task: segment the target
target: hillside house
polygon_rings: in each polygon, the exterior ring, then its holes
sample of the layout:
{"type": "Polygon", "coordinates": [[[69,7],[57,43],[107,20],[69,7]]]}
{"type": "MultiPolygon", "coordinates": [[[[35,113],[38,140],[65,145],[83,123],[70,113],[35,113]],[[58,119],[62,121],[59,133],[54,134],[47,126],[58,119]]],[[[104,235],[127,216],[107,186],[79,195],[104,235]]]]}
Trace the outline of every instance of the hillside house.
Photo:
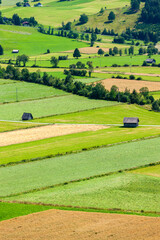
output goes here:
{"type": "Polygon", "coordinates": [[[25,3],[24,2],[23,7],[30,7],[30,4],[29,3],[25,3]]]}
{"type": "Polygon", "coordinates": [[[31,26],[28,24],[30,23],[26,21],[21,24],[24,26],[31,26]]]}
{"type": "Polygon", "coordinates": [[[34,7],[40,7],[44,6],[40,3],[36,3],[38,4],[34,4],[34,7]]]}
{"type": "Polygon", "coordinates": [[[24,112],[22,116],[22,120],[32,120],[33,118],[32,114],[30,113],[26,113],[24,112]]]}
{"type": "Polygon", "coordinates": [[[139,124],[139,118],[135,117],[124,117],[123,121],[124,127],[137,127],[139,124]]]}

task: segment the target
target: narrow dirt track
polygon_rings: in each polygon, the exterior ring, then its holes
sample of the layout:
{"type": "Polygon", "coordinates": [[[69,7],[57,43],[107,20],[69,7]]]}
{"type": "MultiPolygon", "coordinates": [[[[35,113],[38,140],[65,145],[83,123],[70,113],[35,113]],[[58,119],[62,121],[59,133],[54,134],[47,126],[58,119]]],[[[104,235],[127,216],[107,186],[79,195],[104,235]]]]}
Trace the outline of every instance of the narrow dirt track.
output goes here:
{"type": "Polygon", "coordinates": [[[50,210],[43,212],[39,213],[35,213],[30,215],[0,222],[0,239],[3,240],[160,240],[160,218],[147,217],[126,215],[116,214],[94,213],[81,212],[71,211],[50,210]]]}
{"type": "Polygon", "coordinates": [[[134,80],[120,79],[116,79],[112,78],[110,79],[106,79],[101,81],[101,82],[105,87],[107,90],[111,90],[109,89],[114,85],[116,85],[119,89],[121,91],[125,91],[126,88],[131,90],[132,92],[134,88],[135,89],[138,91],[143,87],[148,87],[149,91],[156,91],[160,90],[160,82],[156,82],[142,81],[134,80]]]}
{"type": "Polygon", "coordinates": [[[45,126],[19,130],[1,133],[0,134],[0,146],[7,146],[9,145],[21,143],[33,141],[44,139],[58,136],[70,134],[87,131],[94,131],[107,128],[107,126],[100,125],[78,124],[56,124],[52,125],[49,125],[45,126]]]}

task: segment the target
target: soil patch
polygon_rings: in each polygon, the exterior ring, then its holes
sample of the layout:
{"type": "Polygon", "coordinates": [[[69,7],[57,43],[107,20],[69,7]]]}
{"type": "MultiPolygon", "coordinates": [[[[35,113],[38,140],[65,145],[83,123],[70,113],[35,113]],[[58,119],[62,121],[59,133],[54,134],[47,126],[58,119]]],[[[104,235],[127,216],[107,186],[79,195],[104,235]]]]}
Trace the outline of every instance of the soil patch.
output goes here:
{"type": "Polygon", "coordinates": [[[135,89],[138,91],[143,87],[148,87],[149,91],[156,91],[160,90],[160,82],[154,82],[144,81],[134,80],[120,79],[116,79],[112,78],[110,79],[106,79],[101,81],[103,85],[104,85],[107,90],[111,90],[109,89],[114,85],[116,85],[119,89],[119,91],[125,91],[126,88],[131,90],[132,92],[134,88],[135,89]]]}
{"type": "Polygon", "coordinates": [[[99,125],[79,124],[56,124],[52,125],[49,125],[45,126],[19,130],[1,133],[0,134],[0,146],[4,146],[21,143],[39,140],[53,137],[70,134],[87,131],[94,131],[107,128],[107,126],[99,125]]]}
{"type": "Polygon", "coordinates": [[[51,210],[32,214],[0,222],[0,239],[3,240],[44,240],[52,240],[50,239],[59,240],[116,240],[160,240],[160,218],[147,217],[131,215],[112,214],[69,211],[51,210]]]}
{"type": "MultiPolygon", "coordinates": [[[[82,48],[79,48],[80,53],[87,54],[97,54],[97,53],[100,48],[100,47],[86,47],[82,48]]],[[[104,48],[102,47],[101,49],[105,52],[109,51],[109,48],[104,48]]],[[[70,51],[65,51],[68,52],[74,52],[74,50],[68,50],[70,51]]]]}

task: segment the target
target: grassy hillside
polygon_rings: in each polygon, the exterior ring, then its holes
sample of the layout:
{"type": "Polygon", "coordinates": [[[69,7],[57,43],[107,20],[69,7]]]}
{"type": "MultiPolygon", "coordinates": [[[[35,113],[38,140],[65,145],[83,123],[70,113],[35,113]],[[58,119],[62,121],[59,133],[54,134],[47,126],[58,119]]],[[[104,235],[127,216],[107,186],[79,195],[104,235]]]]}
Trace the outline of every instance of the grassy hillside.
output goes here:
{"type": "MultiPolygon", "coordinates": [[[[130,4],[130,0],[121,0],[123,1],[116,0],[112,1],[108,0],[109,1],[97,0],[77,0],[64,2],[60,2],[56,0],[42,0],[43,7],[39,7],[35,8],[31,7],[26,8],[20,7],[22,8],[12,7],[3,10],[3,12],[7,17],[11,17],[14,13],[18,13],[21,17],[26,17],[33,16],[37,19],[39,23],[46,25],[50,25],[56,27],[61,25],[62,21],[66,22],[68,21],[72,21],[79,18],[80,14],[85,13],[90,15],[93,14],[97,13],[101,8],[102,7],[107,7],[107,9],[112,9],[120,7],[123,7],[130,4]],[[71,13],[72,10],[72,15],[71,13]]],[[[5,4],[4,2],[3,5],[10,5],[10,0],[5,0],[5,4]]],[[[12,5],[15,1],[12,0],[12,5]]]]}

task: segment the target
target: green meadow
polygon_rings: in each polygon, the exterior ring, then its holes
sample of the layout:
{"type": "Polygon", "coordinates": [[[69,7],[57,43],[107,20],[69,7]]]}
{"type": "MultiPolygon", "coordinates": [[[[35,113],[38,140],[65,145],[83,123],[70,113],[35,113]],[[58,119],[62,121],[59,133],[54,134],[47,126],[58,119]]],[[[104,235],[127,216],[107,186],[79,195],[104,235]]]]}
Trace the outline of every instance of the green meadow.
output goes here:
{"type": "MultiPolygon", "coordinates": [[[[0,36],[1,43],[4,49],[5,57],[12,57],[13,59],[18,55],[12,54],[12,50],[14,49],[18,49],[20,55],[25,54],[30,56],[34,55],[45,54],[49,48],[51,52],[58,52],[70,50],[77,48],[89,46],[86,43],[71,39],[48,35],[39,33],[36,29],[28,27],[15,26],[11,25],[12,26],[6,25],[1,25],[0,28],[0,32],[1,38],[0,36]]],[[[0,57],[4,59],[4,56],[0,57]]]]}
{"type": "Polygon", "coordinates": [[[26,123],[18,122],[14,122],[0,121],[0,132],[12,131],[15,130],[29,128],[39,126],[39,124],[26,123]]]}
{"type": "Polygon", "coordinates": [[[34,118],[36,118],[53,115],[79,111],[90,109],[98,108],[106,106],[110,106],[118,104],[117,102],[113,102],[97,100],[93,100],[75,95],[65,95],[67,96],[62,96],[37,100],[25,101],[0,105],[0,112],[1,120],[21,120],[21,115],[22,117],[23,112],[31,112],[34,118]]]}
{"type": "Polygon", "coordinates": [[[157,112],[149,111],[139,106],[131,104],[120,104],[116,106],[106,107],[98,109],[83,111],[76,113],[65,114],[60,116],[53,116],[45,118],[38,119],[38,122],[57,123],[76,123],[107,124],[122,124],[123,122],[123,118],[126,117],[138,117],[140,121],[139,125],[160,125],[160,114],[157,112]]]}
{"type": "Polygon", "coordinates": [[[10,84],[5,84],[1,86],[0,91],[0,102],[2,103],[9,102],[13,102],[20,101],[37,99],[44,98],[59,96],[68,95],[68,93],[58,89],[55,89],[55,88],[42,85],[33,83],[19,82],[21,81],[14,83],[13,84],[11,79],[10,84]]]}
{"type": "Polygon", "coordinates": [[[138,169],[132,171],[132,173],[142,174],[147,175],[158,177],[160,177],[160,165],[154,165],[156,166],[152,166],[138,169]]]}
{"type": "Polygon", "coordinates": [[[63,156],[29,163],[14,165],[16,166],[5,167],[0,168],[0,182],[4,182],[1,188],[1,198],[7,196],[14,194],[20,194],[23,192],[33,191],[35,189],[41,189],[47,187],[53,186],[57,184],[62,184],[69,181],[76,180],[93,176],[97,175],[106,174],[111,172],[115,172],[135,167],[139,167],[148,164],[158,162],[160,158],[160,151],[159,153],[158,148],[160,141],[159,137],[154,139],[147,140],[118,145],[106,148],[102,148],[70,155],[63,156]]]}
{"type": "Polygon", "coordinates": [[[56,137],[40,140],[32,142],[28,142],[19,144],[2,147],[0,147],[0,164],[17,163],[21,161],[35,159],[41,159],[45,158],[49,156],[64,155],[68,153],[72,153],[98,147],[106,146],[112,144],[120,143],[126,141],[130,141],[138,139],[143,139],[143,138],[152,136],[158,137],[160,134],[160,128],[152,127],[141,127],[134,129],[130,129],[119,127],[111,127],[106,129],[95,131],[85,132],[56,137]]]}
{"type": "Polygon", "coordinates": [[[136,211],[149,211],[160,212],[160,207],[159,203],[160,199],[160,193],[159,189],[160,179],[157,177],[153,177],[142,175],[127,173],[122,173],[105,177],[90,179],[92,180],[73,183],[66,185],[26,194],[8,198],[10,200],[14,200],[36,202],[40,202],[49,203],[66,206],[70,206],[84,208],[89,208],[112,209],[136,211]]]}
{"type": "MultiPolygon", "coordinates": [[[[3,14],[7,17],[11,17],[14,13],[18,13],[20,17],[27,17],[34,16],[36,20],[40,23],[48,26],[50,25],[54,27],[61,26],[62,22],[74,21],[74,19],[79,19],[80,15],[84,13],[91,15],[96,13],[100,11],[101,7],[107,7],[108,9],[121,8],[126,5],[130,6],[130,4],[129,0],[121,0],[123,1],[115,0],[106,2],[102,0],[77,0],[69,2],[60,2],[56,0],[42,0],[43,7],[36,7],[38,8],[33,7],[23,8],[24,7],[19,8],[15,7],[5,8],[3,10],[3,14]],[[72,10],[72,15],[71,13],[72,10]]],[[[6,5],[10,5],[9,0],[5,0],[4,6],[6,5]]],[[[12,4],[16,3],[12,0],[12,4]]]]}

